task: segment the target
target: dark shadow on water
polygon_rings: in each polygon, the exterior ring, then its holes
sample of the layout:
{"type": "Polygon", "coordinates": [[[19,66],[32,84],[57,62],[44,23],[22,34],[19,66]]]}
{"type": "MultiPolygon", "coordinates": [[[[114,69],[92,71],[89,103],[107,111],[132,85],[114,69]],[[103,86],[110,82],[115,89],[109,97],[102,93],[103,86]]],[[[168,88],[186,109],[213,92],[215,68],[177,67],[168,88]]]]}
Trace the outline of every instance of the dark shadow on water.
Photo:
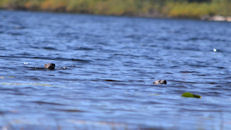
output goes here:
{"type": "Polygon", "coordinates": [[[64,112],[73,113],[78,113],[85,112],[85,111],[74,109],[53,109],[51,110],[64,112]]]}
{"type": "Polygon", "coordinates": [[[51,105],[60,106],[64,106],[64,104],[51,102],[43,101],[34,101],[31,103],[34,103],[40,105],[51,105]]]}
{"type": "Polygon", "coordinates": [[[122,82],[122,81],[110,79],[105,79],[102,81],[111,82],[122,82]]]}

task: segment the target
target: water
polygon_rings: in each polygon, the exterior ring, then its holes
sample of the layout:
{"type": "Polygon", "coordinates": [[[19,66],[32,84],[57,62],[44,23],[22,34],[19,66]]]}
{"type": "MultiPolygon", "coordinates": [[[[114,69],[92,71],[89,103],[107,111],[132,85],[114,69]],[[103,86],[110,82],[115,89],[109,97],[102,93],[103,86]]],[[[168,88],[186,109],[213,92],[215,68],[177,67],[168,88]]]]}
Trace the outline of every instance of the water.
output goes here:
{"type": "Polygon", "coordinates": [[[63,14],[8,11],[0,11],[0,102],[0,126],[4,129],[153,129],[225,129],[231,129],[231,58],[230,46],[231,42],[231,23],[198,21],[194,20],[156,19],[121,17],[63,14]],[[201,95],[202,99],[186,98],[180,97],[183,92],[190,92],[201,95]],[[50,62],[55,63],[57,69],[52,71],[37,69],[50,62]],[[152,82],[159,79],[164,79],[168,81],[167,85],[154,86],[152,82]]]}

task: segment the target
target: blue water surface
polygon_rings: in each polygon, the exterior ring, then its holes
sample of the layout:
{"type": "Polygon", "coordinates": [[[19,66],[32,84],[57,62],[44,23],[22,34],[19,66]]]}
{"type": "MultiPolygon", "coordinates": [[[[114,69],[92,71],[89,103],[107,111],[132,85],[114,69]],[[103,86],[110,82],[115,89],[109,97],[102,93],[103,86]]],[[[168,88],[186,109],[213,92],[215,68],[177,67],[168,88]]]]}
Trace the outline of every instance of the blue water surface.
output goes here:
{"type": "Polygon", "coordinates": [[[215,22],[191,20],[139,18],[67,14],[9,11],[0,11],[0,112],[0,127],[8,129],[122,129],[197,129],[220,130],[231,129],[231,36],[231,23],[225,22],[215,22]],[[201,95],[202,99],[186,98],[181,96],[185,91],[201,95]],[[56,63],[56,70],[52,71],[41,69],[45,63],[56,63]],[[168,85],[153,85],[154,80],[167,79],[168,85]]]}

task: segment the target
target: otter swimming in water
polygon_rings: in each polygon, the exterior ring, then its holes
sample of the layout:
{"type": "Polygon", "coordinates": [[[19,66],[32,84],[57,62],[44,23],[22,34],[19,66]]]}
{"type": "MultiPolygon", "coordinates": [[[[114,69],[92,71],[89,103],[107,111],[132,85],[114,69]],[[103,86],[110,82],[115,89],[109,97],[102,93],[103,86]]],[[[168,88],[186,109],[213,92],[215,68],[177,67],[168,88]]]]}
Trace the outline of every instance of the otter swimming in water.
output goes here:
{"type": "Polygon", "coordinates": [[[167,81],[165,80],[155,80],[157,81],[153,82],[154,85],[167,84],[167,81]]]}
{"type": "Polygon", "coordinates": [[[55,68],[55,64],[53,63],[47,63],[49,64],[45,64],[44,67],[45,69],[54,70],[55,68]]]}

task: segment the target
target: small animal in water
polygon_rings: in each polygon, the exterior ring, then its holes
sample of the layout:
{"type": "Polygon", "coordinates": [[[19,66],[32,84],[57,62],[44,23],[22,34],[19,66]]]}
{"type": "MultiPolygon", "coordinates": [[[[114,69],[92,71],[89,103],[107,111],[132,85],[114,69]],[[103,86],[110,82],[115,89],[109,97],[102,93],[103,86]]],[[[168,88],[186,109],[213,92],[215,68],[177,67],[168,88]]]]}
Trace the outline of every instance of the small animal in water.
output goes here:
{"type": "Polygon", "coordinates": [[[157,81],[153,82],[154,85],[167,84],[167,81],[165,80],[155,80],[157,81]]]}
{"type": "Polygon", "coordinates": [[[55,68],[55,64],[53,63],[47,63],[49,64],[45,64],[44,67],[45,69],[54,70],[55,68]]]}

